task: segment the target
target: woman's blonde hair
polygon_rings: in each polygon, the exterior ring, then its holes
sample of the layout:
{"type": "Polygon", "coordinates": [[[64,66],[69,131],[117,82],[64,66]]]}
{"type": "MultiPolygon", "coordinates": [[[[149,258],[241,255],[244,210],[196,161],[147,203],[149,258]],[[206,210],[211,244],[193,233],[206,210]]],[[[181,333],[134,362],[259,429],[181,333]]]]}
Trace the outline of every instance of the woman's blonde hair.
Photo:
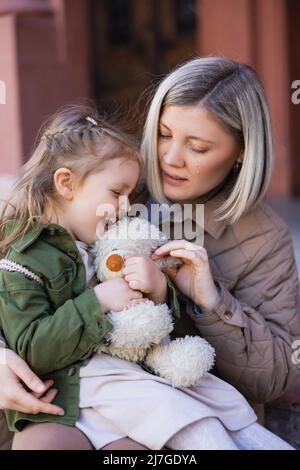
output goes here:
{"type": "Polygon", "coordinates": [[[77,105],[70,105],[63,108],[54,115],[42,128],[38,138],[36,147],[30,159],[22,166],[20,174],[10,194],[6,200],[1,214],[0,231],[0,254],[4,255],[11,243],[22,236],[34,222],[43,223],[48,208],[53,208],[56,198],[56,194],[53,177],[56,170],[61,167],[69,168],[74,174],[79,187],[87,176],[102,169],[104,162],[116,158],[123,157],[135,160],[142,165],[137,142],[118,127],[99,116],[96,110],[91,106],[77,105]],[[7,220],[12,218],[16,219],[17,225],[12,234],[5,236],[5,225],[7,220]]]}
{"type": "Polygon", "coordinates": [[[217,57],[195,58],[180,66],[165,77],[158,87],[152,100],[144,128],[142,147],[142,155],[144,159],[148,188],[158,202],[166,202],[162,187],[157,151],[157,139],[160,116],[164,107],[168,105],[183,106],[199,106],[211,113],[216,119],[241,145],[244,150],[243,162],[241,168],[228,198],[217,210],[215,214],[219,220],[227,220],[232,223],[238,220],[242,214],[260,201],[266,193],[271,177],[273,162],[272,128],[269,109],[264,89],[256,73],[250,66],[222,58],[217,57]]]}

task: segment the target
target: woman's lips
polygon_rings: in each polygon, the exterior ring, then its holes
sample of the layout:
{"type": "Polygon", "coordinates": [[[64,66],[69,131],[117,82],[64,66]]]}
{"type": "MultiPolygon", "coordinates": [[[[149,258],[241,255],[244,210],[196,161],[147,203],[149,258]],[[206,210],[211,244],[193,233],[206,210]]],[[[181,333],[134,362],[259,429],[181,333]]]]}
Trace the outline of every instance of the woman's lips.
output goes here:
{"type": "Polygon", "coordinates": [[[163,177],[166,182],[171,185],[176,186],[180,185],[184,183],[189,180],[186,178],[182,178],[175,176],[173,176],[164,171],[163,172],[163,177]]]}

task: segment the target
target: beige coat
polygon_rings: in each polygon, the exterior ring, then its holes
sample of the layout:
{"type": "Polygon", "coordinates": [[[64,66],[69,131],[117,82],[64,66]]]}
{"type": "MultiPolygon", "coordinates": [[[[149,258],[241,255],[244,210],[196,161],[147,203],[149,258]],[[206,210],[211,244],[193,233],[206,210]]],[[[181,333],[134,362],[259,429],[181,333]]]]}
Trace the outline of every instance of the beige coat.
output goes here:
{"type": "Polygon", "coordinates": [[[205,312],[196,317],[189,303],[188,308],[189,316],[184,316],[178,329],[178,334],[182,335],[189,331],[198,331],[216,348],[216,368],[219,376],[234,386],[253,404],[269,402],[280,396],[294,381],[300,373],[300,364],[294,365],[292,361],[293,341],[300,338],[300,287],[291,238],[287,226],[282,220],[266,203],[262,202],[233,225],[215,220],[214,211],[225,199],[227,193],[223,190],[205,204],[204,217],[204,245],[207,250],[214,279],[221,292],[221,299],[214,310],[205,312]]]}

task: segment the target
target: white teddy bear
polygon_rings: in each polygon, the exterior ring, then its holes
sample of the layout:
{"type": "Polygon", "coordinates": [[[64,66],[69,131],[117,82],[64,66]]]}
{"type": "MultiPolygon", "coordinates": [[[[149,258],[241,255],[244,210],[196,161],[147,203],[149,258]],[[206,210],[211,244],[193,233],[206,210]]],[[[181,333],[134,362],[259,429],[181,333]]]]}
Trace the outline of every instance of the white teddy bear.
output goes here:
{"type": "MultiPolygon", "coordinates": [[[[145,298],[145,300],[120,312],[108,312],[108,317],[113,326],[105,344],[100,345],[98,351],[107,353],[113,356],[130,361],[140,363],[158,375],[170,381],[173,386],[180,387],[188,387],[196,385],[206,372],[213,366],[215,353],[213,348],[204,338],[187,336],[170,341],[169,335],[173,329],[173,319],[169,307],[165,304],[156,305],[150,300],[145,298]]],[[[124,217],[108,229],[96,242],[92,250],[95,260],[95,266],[98,280],[102,282],[115,277],[122,277],[122,270],[125,254],[138,253],[149,256],[160,246],[168,241],[164,234],[155,226],[142,218],[134,217],[124,217]]],[[[165,257],[154,262],[163,270],[182,263],[177,259],[170,257],[165,257]]]]}

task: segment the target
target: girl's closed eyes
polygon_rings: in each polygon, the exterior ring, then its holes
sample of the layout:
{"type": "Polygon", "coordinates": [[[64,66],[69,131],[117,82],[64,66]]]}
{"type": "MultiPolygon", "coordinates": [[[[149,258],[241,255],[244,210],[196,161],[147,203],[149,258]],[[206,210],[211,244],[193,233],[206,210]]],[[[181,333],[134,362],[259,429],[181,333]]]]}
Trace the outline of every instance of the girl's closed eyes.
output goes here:
{"type": "Polygon", "coordinates": [[[110,192],[111,190],[111,194],[112,192],[114,196],[118,197],[122,195],[122,193],[120,191],[111,189],[110,192]]]}

